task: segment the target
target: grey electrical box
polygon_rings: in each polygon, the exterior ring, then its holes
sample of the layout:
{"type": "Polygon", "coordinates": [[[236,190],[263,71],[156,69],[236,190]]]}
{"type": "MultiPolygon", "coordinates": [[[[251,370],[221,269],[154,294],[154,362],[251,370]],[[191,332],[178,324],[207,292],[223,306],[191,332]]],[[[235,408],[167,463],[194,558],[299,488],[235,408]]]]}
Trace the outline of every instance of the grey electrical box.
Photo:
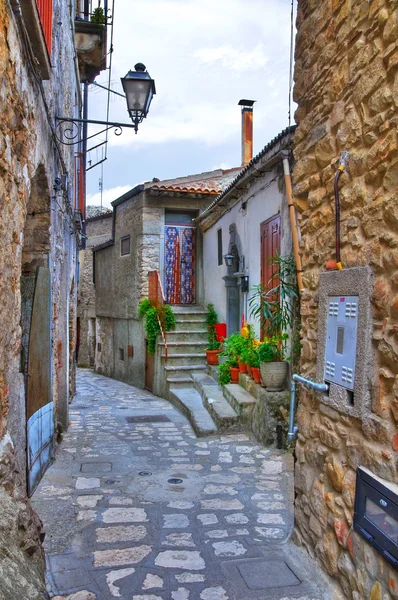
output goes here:
{"type": "Polygon", "coordinates": [[[324,379],[350,390],[354,390],[356,351],[357,345],[358,311],[358,296],[329,296],[328,301],[326,349],[324,379]]]}

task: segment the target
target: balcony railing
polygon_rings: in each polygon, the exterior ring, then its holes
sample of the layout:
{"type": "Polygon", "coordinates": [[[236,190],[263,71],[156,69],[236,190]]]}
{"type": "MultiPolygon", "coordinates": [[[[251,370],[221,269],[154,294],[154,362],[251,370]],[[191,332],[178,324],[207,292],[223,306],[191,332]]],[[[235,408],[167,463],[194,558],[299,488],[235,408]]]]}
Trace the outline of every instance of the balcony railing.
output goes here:
{"type": "Polygon", "coordinates": [[[159,271],[150,271],[148,274],[148,296],[152,306],[156,307],[158,311],[158,320],[165,350],[165,360],[168,361],[168,350],[166,336],[165,306],[166,303],[163,288],[160,277],[159,271]]]}
{"type": "Polygon", "coordinates": [[[52,33],[53,11],[53,0],[36,0],[37,7],[39,13],[43,31],[46,44],[49,55],[51,56],[52,44],[52,33]]]}

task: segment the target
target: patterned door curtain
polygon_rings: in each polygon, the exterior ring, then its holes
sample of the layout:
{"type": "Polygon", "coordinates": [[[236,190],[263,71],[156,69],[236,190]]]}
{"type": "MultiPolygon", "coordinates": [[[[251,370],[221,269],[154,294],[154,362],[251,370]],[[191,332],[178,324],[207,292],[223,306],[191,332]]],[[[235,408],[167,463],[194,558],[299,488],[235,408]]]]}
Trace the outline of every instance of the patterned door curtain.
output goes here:
{"type": "Polygon", "coordinates": [[[164,290],[166,298],[166,302],[173,305],[178,305],[195,304],[196,298],[196,228],[181,226],[165,226],[165,273],[164,290]]]}

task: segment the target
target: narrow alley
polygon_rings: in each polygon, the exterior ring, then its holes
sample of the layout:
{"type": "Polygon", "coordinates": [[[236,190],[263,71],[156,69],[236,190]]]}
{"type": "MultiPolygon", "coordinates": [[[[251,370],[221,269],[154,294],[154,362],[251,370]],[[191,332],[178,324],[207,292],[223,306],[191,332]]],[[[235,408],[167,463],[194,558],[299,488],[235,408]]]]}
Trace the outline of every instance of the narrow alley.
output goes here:
{"type": "Polygon", "coordinates": [[[44,522],[48,591],[51,597],[70,595],[77,600],[110,600],[114,598],[129,600],[242,600],[292,598],[311,599],[332,598],[321,584],[322,594],[311,581],[323,581],[307,568],[303,552],[287,542],[293,528],[293,460],[291,455],[261,446],[244,433],[198,439],[185,418],[170,403],[147,392],[81,369],[78,375],[78,393],[71,406],[71,425],[58,448],[55,461],[48,470],[33,497],[35,508],[44,522]]]}

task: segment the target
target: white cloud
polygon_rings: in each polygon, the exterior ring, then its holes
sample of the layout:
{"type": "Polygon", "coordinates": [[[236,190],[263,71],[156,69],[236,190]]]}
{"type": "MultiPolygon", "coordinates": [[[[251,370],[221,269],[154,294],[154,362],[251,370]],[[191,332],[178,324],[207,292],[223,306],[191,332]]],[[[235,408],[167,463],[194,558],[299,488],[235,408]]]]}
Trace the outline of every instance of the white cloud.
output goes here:
{"type": "MultiPolygon", "coordinates": [[[[171,176],[178,176],[178,163],[193,164],[192,173],[207,170],[214,164],[234,161],[230,150],[236,148],[236,159],[240,162],[240,134],[241,122],[239,100],[245,98],[256,100],[254,111],[254,154],[258,152],[287,125],[289,77],[290,14],[291,0],[134,0],[118,0],[115,4],[113,65],[111,77],[113,90],[121,91],[120,79],[138,62],[143,62],[156,83],[157,93],[153,99],[148,117],[140,126],[138,134],[127,128],[119,138],[109,132],[108,160],[103,165],[105,182],[111,180],[107,187],[131,180],[135,172],[146,178],[162,171],[163,162],[170,164],[170,146],[173,142],[173,164],[177,166],[171,176]],[[115,145],[123,149],[123,156],[116,150],[115,145]],[[162,161],[162,151],[169,161],[162,161]]],[[[90,85],[89,118],[105,120],[107,93],[90,85]]],[[[110,117],[112,121],[129,122],[125,101],[121,98],[111,94],[110,117]]],[[[89,174],[88,190],[97,190],[99,170],[94,168],[89,174]]],[[[107,86],[108,72],[103,71],[97,82],[107,86]]],[[[169,174],[163,169],[162,177],[167,178],[169,174]]]]}
{"type": "MultiPolygon", "coordinates": [[[[104,207],[111,208],[111,202],[115,200],[121,196],[134,187],[133,185],[126,185],[124,186],[117,186],[113,188],[103,190],[102,197],[102,206],[104,207]]],[[[86,205],[101,206],[101,192],[95,193],[87,194],[87,198],[86,205]]]]}
{"type": "Polygon", "coordinates": [[[194,53],[200,62],[206,64],[219,62],[223,68],[239,71],[243,70],[250,71],[255,71],[265,66],[269,59],[265,53],[263,43],[259,43],[253,50],[249,51],[246,49],[238,49],[230,45],[226,45],[212,48],[203,48],[194,53]]]}

